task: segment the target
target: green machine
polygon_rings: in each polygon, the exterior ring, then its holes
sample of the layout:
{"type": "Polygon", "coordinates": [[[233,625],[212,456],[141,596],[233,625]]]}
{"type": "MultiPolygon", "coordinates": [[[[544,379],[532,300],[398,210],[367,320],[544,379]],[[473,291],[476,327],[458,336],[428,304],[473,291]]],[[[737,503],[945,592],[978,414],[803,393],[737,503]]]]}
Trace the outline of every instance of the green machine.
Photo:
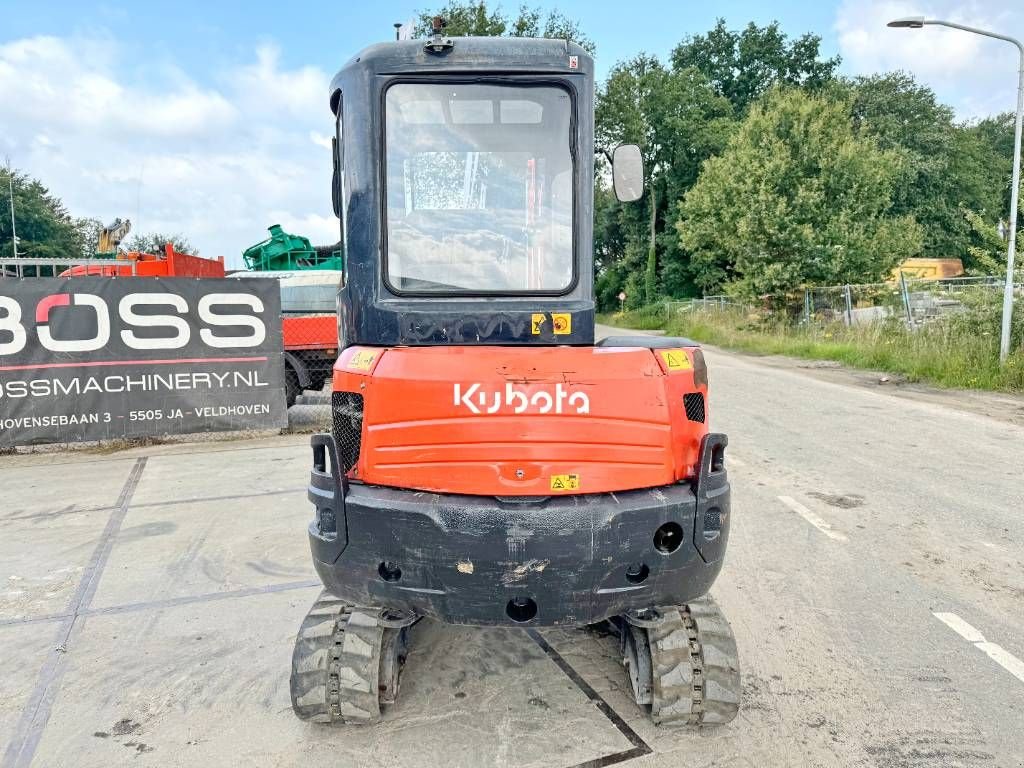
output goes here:
{"type": "Polygon", "coordinates": [[[340,243],[332,246],[313,247],[307,238],[285,232],[279,224],[269,226],[270,237],[244,251],[243,258],[247,268],[254,271],[335,270],[343,270],[344,256],[340,243]]]}

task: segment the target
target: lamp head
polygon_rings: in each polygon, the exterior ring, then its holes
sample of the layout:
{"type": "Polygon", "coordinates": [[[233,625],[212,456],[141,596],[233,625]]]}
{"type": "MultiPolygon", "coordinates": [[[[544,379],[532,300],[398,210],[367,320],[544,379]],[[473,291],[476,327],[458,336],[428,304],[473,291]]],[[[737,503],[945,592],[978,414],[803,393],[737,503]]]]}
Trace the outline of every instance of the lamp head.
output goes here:
{"type": "Polygon", "coordinates": [[[887,26],[891,28],[907,28],[918,29],[923,27],[925,23],[925,18],[922,16],[914,16],[912,17],[904,17],[888,22],[887,26]]]}

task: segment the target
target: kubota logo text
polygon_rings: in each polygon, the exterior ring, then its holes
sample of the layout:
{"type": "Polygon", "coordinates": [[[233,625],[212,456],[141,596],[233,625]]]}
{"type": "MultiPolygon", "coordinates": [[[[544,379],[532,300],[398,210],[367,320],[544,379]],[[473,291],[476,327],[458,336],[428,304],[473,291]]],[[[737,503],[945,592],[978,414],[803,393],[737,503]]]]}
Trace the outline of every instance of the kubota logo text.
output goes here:
{"type": "Polygon", "coordinates": [[[510,411],[515,414],[532,413],[546,414],[550,413],[561,414],[566,413],[585,414],[589,413],[589,396],[583,392],[570,392],[561,382],[556,385],[553,392],[542,390],[529,393],[521,391],[511,383],[506,383],[504,389],[492,390],[484,389],[482,384],[474,383],[466,386],[456,383],[454,387],[454,405],[467,407],[474,414],[486,413],[493,414],[503,411],[510,411]]]}

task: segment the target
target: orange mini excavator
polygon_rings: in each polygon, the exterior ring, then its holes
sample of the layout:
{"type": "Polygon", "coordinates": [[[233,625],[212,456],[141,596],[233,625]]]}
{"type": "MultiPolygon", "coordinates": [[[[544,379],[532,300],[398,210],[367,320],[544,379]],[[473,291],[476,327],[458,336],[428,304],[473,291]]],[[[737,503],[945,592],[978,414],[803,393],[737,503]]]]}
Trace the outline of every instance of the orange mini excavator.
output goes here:
{"type": "MultiPolygon", "coordinates": [[[[325,587],[297,633],[291,676],[292,703],[298,717],[319,722],[372,723],[396,698],[411,625],[424,616],[449,623],[531,628],[609,622],[616,628],[636,701],[657,723],[718,724],[732,720],[739,706],[740,682],[735,642],[728,624],[707,593],[722,567],[730,523],[730,491],[724,464],[726,436],[707,431],[707,369],[698,345],[682,338],[610,337],[595,343],[592,248],[594,164],[592,59],[578,45],[552,39],[447,38],[438,22],[432,38],[375,45],[356,55],[333,80],[329,99],[336,126],[333,194],[347,256],[338,319],[340,356],[333,370],[333,431],[312,437],[313,465],[308,493],[315,510],[308,531],[315,567],[325,587]]],[[[642,196],[643,170],[638,147],[622,145],[611,156],[616,194],[627,202],[642,196]]]]}

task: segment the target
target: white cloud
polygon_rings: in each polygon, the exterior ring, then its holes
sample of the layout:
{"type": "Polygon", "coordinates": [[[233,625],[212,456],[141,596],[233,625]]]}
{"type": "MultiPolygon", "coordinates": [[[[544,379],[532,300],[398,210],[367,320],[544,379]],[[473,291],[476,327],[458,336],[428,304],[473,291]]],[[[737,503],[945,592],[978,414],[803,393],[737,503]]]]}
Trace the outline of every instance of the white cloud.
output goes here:
{"type": "Polygon", "coordinates": [[[301,232],[313,242],[320,244],[333,244],[339,240],[339,222],[332,214],[322,215],[314,213],[298,216],[289,211],[281,211],[274,214],[275,219],[273,223],[279,223],[286,231],[301,232]]]}
{"type": "Polygon", "coordinates": [[[845,72],[856,74],[901,70],[912,73],[918,81],[929,86],[964,119],[1012,110],[1016,101],[1017,52],[1009,43],[939,26],[928,26],[922,29],[889,29],[885,23],[896,18],[919,15],[1009,34],[1024,32],[1024,9],[999,0],[960,2],[952,0],[844,0],[837,11],[835,27],[845,72]]]}
{"type": "Polygon", "coordinates": [[[323,112],[326,108],[327,77],[320,69],[308,66],[295,70],[287,71],[280,69],[280,51],[275,45],[263,44],[256,49],[256,62],[228,73],[224,80],[242,103],[272,109],[280,114],[282,110],[292,116],[308,116],[312,111],[323,112]]]}
{"type": "Polygon", "coordinates": [[[106,221],[119,216],[132,218],[135,231],[181,232],[207,256],[224,255],[231,266],[240,266],[241,250],[266,237],[266,227],[277,222],[320,243],[335,242],[338,227],[330,212],[330,116],[327,106],[328,74],[314,67],[283,68],[277,48],[261,45],[249,61],[216,74],[211,85],[198,84],[172,64],[133,57],[113,39],[91,36],[87,39],[40,36],[0,44],[0,154],[8,154],[14,166],[42,180],[78,216],[91,216],[106,221]]]}

